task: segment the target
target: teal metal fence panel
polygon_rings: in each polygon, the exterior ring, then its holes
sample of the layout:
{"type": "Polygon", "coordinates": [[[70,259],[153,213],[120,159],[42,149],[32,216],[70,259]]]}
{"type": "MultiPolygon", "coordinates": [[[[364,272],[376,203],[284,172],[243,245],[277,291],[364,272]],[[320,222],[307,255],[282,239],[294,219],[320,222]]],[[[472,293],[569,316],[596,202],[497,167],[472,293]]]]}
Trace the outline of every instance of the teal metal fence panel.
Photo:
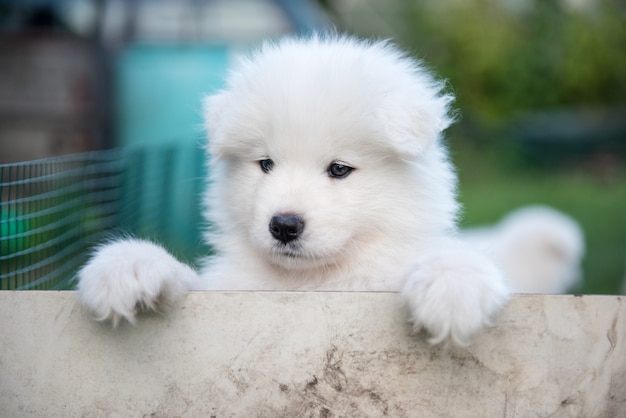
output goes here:
{"type": "Polygon", "coordinates": [[[200,196],[204,186],[205,171],[203,151],[193,146],[172,145],[146,148],[139,147],[120,150],[101,151],[19,163],[0,165],[0,289],[67,289],[72,287],[76,272],[84,262],[93,246],[117,236],[130,235],[148,238],[162,243],[174,253],[191,262],[198,256],[208,251],[202,244],[200,228],[201,222],[200,196]]]}

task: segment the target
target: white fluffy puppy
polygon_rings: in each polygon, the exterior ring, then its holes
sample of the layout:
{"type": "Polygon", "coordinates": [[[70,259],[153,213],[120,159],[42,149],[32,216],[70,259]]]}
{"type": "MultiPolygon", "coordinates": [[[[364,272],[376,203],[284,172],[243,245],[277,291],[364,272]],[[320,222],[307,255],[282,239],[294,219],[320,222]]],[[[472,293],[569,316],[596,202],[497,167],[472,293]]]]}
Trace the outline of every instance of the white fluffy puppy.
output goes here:
{"type": "Polygon", "coordinates": [[[550,294],[565,293],[581,282],[582,278],[581,264],[585,251],[584,235],[582,229],[575,220],[561,212],[546,206],[529,206],[512,212],[494,226],[469,229],[464,231],[465,238],[473,245],[481,248],[491,255],[496,263],[505,273],[514,291],[524,293],[546,293],[550,294]]]}
{"type": "Polygon", "coordinates": [[[449,105],[453,98],[416,62],[387,42],[368,42],[340,36],[315,36],[305,39],[285,39],[277,43],[269,43],[238,63],[228,76],[225,89],[206,100],[206,125],[209,135],[211,190],[207,192],[207,218],[212,227],[206,237],[217,253],[198,274],[154,244],[129,238],[101,246],[79,274],[78,294],[81,302],[101,320],[134,320],[137,309],[156,309],[179,298],[188,289],[253,290],[374,290],[401,291],[416,329],[426,327],[434,344],[450,338],[461,345],[484,326],[506,303],[509,293],[498,269],[484,256],[466,247],[455,237],[458,206],[455,196],[456,178],[439,136],[450,123],[449,105]]]}

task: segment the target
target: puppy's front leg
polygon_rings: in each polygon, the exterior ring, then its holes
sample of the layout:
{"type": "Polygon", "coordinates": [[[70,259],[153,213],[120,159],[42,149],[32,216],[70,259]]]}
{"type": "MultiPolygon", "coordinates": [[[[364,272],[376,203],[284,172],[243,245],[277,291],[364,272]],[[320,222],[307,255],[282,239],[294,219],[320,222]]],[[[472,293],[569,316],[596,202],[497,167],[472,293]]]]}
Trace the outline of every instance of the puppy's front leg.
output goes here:
{"type": "Polygon", "coordinates": [[[125,239],[106,244],[97,249],[94,255],[78,274],[77,294],[81,304],[94,314],[97,320],[112,320],[114,327],[123,318],[134,324],[136,313],[141,310],[150,310],[157,311],[176,303],[198,279],[196,272],[188,266],[180,262],[160,246],[146,241],[134,239],[125,239]]]}
{"type": "Polygon", "coordinates": [[[423,327],[427,329],[432,336],[430,340],[431,344],[437,344],[449,338],[458,345],[467,345],[472,336],[489,324],[495,314],[501,310],[509,298],[510,292],[499,270],[484,255],[453,243],[444,250],[426,254],[420,258],[414,268],[408,275],[402,294],[404,300],[410,310],[411,320],[416,331],[423,327]]]}

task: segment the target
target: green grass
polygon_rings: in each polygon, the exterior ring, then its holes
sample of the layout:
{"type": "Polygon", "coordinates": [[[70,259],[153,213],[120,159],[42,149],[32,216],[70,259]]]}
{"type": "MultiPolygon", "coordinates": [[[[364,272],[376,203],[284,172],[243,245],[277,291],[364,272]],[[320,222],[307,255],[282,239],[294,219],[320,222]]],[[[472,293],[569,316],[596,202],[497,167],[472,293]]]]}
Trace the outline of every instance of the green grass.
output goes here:
{"type": "Polygon", "coordinates": [[[580,164],[566,168],[555,164],[551,167],[536,168],[520,162],[518,157],[510,155],[507,150],[486,151],[475,147],[454,143],[453,148],[453,158],[458,168],[460,180],[460,197],[465,209],[461,225],[466,226],[486,224],[497,221],[508,212],[521,206],[532,204],[545,204],[565,212],[577,220],[585,232],[587,252],[583,265],[586,283],[576,292],[595,294],[618,294],[626,271],[626,173],[620,168],[610,176],[597,177],[582,169],[580,164]]]}

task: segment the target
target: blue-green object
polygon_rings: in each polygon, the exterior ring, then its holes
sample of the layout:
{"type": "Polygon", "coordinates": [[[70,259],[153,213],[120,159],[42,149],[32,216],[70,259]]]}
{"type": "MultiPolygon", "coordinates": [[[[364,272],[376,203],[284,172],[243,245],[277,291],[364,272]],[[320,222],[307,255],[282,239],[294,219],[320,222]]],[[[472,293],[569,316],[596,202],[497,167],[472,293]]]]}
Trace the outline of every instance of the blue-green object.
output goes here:
{"type": "Polygon", "coordinates": [[[123,216],[125,223],[120,228],[155,240],[167,236],[165,245],[195,256],[200,254],[202,221],[200,199],[204,186],[204,169],[206,157],[203,150],[207,139],[203,126],[202,103],[204,97],[221,89],[231,52],[229,47],[217,45],[138,45],[131,46],[121,54],[116,68],[117,132],[118,144],[125,152],[130,191],[126,196],[124,205],[131,211],[123,216]]]}
{"type": "Polygon", "coordinates": [[[219,90],[222,86],[231,50],[227,46],[187,45],[138,45],[130,46],[121,54],[117,63],[116,80],[117,137],[121,146],[144,144],[180,142],[199,142],[203,136],[202,117],[202,97],[219,90]]]}

